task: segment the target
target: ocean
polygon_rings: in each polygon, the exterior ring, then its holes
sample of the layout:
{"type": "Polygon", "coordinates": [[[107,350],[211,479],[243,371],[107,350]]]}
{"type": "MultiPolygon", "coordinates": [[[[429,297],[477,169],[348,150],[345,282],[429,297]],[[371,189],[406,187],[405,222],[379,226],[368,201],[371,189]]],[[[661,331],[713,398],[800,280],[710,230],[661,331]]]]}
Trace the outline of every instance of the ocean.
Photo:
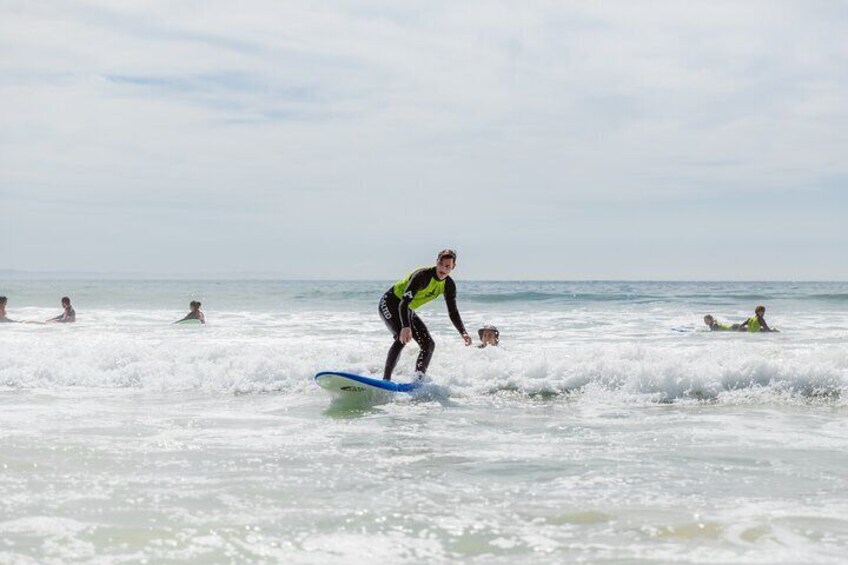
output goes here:
{"type": "MultiPolygon", "coordinates": [[[[457,279],[459,309],[472,337],[483,323],[499,327],[501,347],[464,347],[440,300],[418,311],[438,344],[428,374],[435,394],[414,398],[402,395],[385,404],[357,408],[336,404],[311,379],[321,369],[381,376],[391,337],[377,314],[377,301],[392,281],[236,281],[0,280],[12,320],[41,320],[60,314],[59,297],[70,295],[79,321],[68,325],[0,324],[0,563],[324,563],[328,562],[643,563],[844,563],[848,537],[848,282],[486,282],[457,279]],[[701,318],[708,313],[725,322],[743,322],[758,303],[767,306],[767,322],[781,334],[709,333],[701,318]],[[207,326],[174,326],[193,300],[202,300],[207,326]]],[[[410,378],[418,348],[410,343],[397,366],[396,380],[410,378]]]]}

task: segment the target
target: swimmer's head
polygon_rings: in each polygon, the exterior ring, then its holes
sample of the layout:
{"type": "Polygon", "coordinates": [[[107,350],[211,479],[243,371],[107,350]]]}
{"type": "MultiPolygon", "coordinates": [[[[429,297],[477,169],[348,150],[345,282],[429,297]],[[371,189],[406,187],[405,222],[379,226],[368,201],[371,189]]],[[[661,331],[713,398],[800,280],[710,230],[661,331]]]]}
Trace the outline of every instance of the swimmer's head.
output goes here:
{"type": "Polygon", "coordinates": [[[490,345],[497,346],[499,342],[499,331],[495,326],[486,324],[478,330],[478,335],[483,345],[490,345]]]}
{"type": "Polygon", "coordinates": [[[714,320],[713,316],[708,314],[704,316],[704,323],[709,326],[713,326],[714,320]]]}
{"type": "Polygon", "coordinates": [[[70,306],[71,302],[69,297],[66,296],[61,298],[61,304],[64,306],[62,307],[66,307],[70,306]]]}
{"type": "Polygon", "coordinates": [[[760,315],[764,315],[766,310],[765,306],[761,305],[758,305],[755,309],[755,314],[760,315]]]}

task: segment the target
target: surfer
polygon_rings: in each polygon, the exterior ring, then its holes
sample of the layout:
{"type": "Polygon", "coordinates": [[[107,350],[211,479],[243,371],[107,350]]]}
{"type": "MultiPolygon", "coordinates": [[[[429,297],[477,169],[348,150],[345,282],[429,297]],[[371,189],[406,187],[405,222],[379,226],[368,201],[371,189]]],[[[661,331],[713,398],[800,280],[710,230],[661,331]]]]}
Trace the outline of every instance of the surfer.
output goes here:
{"type": "Polygon", "coordinates": [[[17,321],[7,318],[6,311],[7,302],[8,300],[6,296],[0,296],[0,323],[18,323],[17,321]]]}
{"type": "Polygon", "coordinates": [[[494,325],[486,324],[478,330],[478,334],[481,344],[477,347],[482,349],[490,345],[495,346],[499,346],[499,331],[494,325]]]}
{"type": "Polygon", "coordinates": [[[746,321],[739,325],[738,331],[757,332],[776,332],[780,331],[769,327],[764,318],[766,308],[759,304],[755,309],[755,315],[747,319],[746,321]]]}
{"type": "Polygon", "coordinates": [[[710,329],[710,331],[738,331],[740,327],[740,324],[731,324],[721,323],[716,320],[713,316],[708,314],[704,316],[704,322],[710,329]]]}
{"type": "Polygon", "coordinates": [[[61,298],[61,302],[63,309],[63,313],[53,318],[46,320],[45,323],[71,323],[75,322],[75,311],[71,305],[70,298],[66,296],[61,298]]]}
{"type": "Polygon", "coordinates": [[[199,310],[202,304],[198,301],[192,300],[190,303],[190,311],[183,319],[179,320],[175,323],[181,322],[187,320],[199,320],[201,324],[205,324],[205,315],[199,310]]]}
{"type": "Polygon", "coordinates": [[[413,339],[419,344],[420,350],[416,364],[416,371],[421,379],[425,375],[436,345],[426,326],[414,311],[418,308],[443,294],[451,321],[464,340],[466,346],[471,345],[472,341],[466,331],[456,305],[456,286],[449,274],[456,268],[456,252],[450,248],[439,252],[435,267],[424,267],[417,269],[388,289],[380,299],[378,310],[380,316],[395,339],[388,352],[383,379],[390,380],[404,346],[413,339]]]}

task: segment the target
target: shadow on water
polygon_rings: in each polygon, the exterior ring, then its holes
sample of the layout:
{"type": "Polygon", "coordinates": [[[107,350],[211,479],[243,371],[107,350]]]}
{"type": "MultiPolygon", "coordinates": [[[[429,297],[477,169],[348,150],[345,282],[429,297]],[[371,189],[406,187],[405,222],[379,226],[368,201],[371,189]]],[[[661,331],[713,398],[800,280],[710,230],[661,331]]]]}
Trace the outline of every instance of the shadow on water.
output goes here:
{"type": "Polygon", "coordinates": [[[331,418],[341,420],[363,418],[379,412],[377,405],[360,402],[354,402],[342,400],[340,401],[337,400],[332,402],[328,408],[324,410],[323,414],[331,418]]]}
{"type": "Polygon", "coordinates": [[[416,404],[432,402],[436,402],[444,407],[452,407],[458,405],[450,399],[450,391],[447,387],[428,383],[408,394],[404,393],[394,393],[358,395],[360,394],[338,396],[333,399],[330,405],[323,413],[327,416],[339,419],[357,418],[367,416],[379,412],[378,407],[384,405],[398,401],[402,398],[406,401],[416,404]]]}

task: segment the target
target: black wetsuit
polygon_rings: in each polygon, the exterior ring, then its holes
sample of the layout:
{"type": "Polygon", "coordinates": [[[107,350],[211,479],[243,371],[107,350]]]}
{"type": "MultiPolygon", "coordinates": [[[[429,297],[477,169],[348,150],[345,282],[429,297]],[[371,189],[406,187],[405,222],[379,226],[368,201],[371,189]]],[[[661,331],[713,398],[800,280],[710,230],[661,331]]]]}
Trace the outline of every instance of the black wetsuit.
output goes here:
{"type": "MultiPolygon", "coordinates": [[[[416,362],[416,372],[426,373],[436,345],[425,324],[409,306],[418,292],[426,288],[436,276],[436,267],[420,270],[413,275],[403,294],[403,299],[399,299],[395,294],[393,286],[380,299],[378,309],[381,318],[394,337],[394,341],[388,353],[384,371],[384,379],[389,381],[405,345],[398,340],[402,328],[411,327],[413,339],[417,342],[421,349],[416,362]]],[[[464,335],[466,331],[456,305],[456,287],[452,278],[449,276],[444,279],[444,296],[451,321],[457,330],[464,335]]]]}

